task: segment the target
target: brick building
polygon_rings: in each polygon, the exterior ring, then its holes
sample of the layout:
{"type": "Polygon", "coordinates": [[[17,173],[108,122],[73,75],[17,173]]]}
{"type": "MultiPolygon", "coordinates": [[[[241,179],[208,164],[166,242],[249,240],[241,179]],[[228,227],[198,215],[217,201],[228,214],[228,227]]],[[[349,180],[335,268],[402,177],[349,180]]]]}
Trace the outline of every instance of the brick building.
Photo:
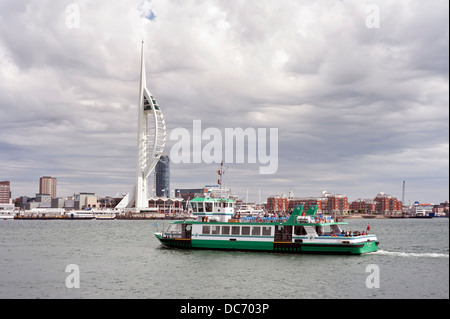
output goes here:
{"type": "Polygon", "coordinates": [[[377,206],[376,202],[372,199],[363,199],[359,198],[351,203],[350,206],[350,211],[356,213],[371,214],[376,212],[376,206],[377,206]]]}
{"type": "Polygon", "coordinates": [[[376,203],[376,212],[379,214],[389,215],[396,214],[402,214],[402,202],[398,200],[394,197],[390,195],[388,195],[382,192],[381,192],[379,193],[378,193],[374,200],[376,203]]]}
{"type": "Polygon", "coordinates": [[[340,213],[348,213],[350,209],[350,206],[348,202],[348,198],[346,196],[342,195],[331,194],[327,196],[327,204],[325,212],[329,214],[340,213]]]}
{"type": "Polygon", "coordinates": [[[286,212],[289,210],[288,199],[286,195],[278,196],[277,194],[276,196],[272,196],[267,199],[267,210],[269,213],[286,212]]]}

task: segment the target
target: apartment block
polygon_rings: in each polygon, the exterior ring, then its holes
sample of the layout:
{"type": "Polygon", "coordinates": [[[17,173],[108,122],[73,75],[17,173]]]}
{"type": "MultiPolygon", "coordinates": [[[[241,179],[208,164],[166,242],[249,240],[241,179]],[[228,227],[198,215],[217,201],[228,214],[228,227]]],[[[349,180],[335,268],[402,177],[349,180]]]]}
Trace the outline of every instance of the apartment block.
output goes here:
{"type": "Polygon", "coordinates": [[[0,204],[10,204],[11,196],[10,186],[10,182],[8,181],[0,181],[0,204]]]}
{"type": "Polygon", "coordinates": [[[376,210],[378,214],[385,214],[385,215],[402,213],[402,202],[398,200],[394,197],[390,195],[388,195],[382,192],[381,192],[379,193],[378,193],[374,200],[376,203],[376,210]]]}
{"type": "Polygon", "coordinates": [[[57,182],[56,178],[48,176],[44,176],[40,178],[39,189],[39,193],[42,194],[46,194],[50,195],[51,198],[56,198],[56,186],[57,182]]]}
{"type": "Polygon", "coordinates": [[[288,204],[288,199],[286,195],[282,195],[280,196],[277,195],[267,198],[267,210],[269,213],[286,212],[287,212],[289,207],[288,204]]]}

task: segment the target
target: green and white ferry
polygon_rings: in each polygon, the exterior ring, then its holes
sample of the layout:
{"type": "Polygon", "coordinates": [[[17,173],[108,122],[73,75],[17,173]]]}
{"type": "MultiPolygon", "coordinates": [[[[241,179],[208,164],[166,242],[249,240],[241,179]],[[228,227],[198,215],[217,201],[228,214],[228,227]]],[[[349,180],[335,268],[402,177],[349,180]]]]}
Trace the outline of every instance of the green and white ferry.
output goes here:
{"type": "Polygon", "coordinates": [[[257,251],[292,253],[318,253],[361,254],[377,251],[379,243],[375,235],[364,232],[358,232],[342,231],[341,226],[348,224],[339,217],[335,219],[317,214],[317,206],[311,206],[307,212],[303,212],[303,205],[298,205],[289,217],[284,217],[241,216],[235,212],[233,200],[220,198],[195,198],[189,202],[196,220],[171,221],[165,231],[155,233],[156,238],[165,246],[177,248],[192,249],[207,249],[257,251]]]}

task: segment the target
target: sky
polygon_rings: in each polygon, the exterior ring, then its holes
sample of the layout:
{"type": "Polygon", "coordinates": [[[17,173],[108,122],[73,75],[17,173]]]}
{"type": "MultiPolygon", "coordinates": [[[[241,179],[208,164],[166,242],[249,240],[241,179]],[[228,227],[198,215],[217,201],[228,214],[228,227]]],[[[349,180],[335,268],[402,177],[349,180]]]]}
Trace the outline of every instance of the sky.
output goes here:
{"type": "MultiPolygon", "coordinates": [[[[379,191],[402,199],[402,187],[405,180],[405,202],[439,203],[449,199],[449,2],[440,0],[307,1],[289,0],[155,0],[99,1],[1,0],[0,5],[0,180],[10,180],[13,198],[24,195],[32,197],[39,192],[39,177],[56,176],[58,183],[57,195],[62,197],[81,192],[94,192],[101,197],[129,192],[135,183],[137,136],[137,116],[141,43],[144,39],[147,87],[161,106],[167,125],[166,154],[179,142],[173,133],[183,129],[189,131],[193,146],[196,136],[203,151],[209,142],[194,134],[194,123],[201,123],[201,133],[212,127],[225,144],[225,129],[267,130],[266,144],[258,137],[268,154],[271,146],[277,151],[277,170],[271,174],[260,174],[261,157],[253,158],[246,153],[244,163],[225,163],[224,184],[241,198],[264,202],[268,196],[292,193],[297,197],[320,196],[322,191],[346,195],[350,201],[360,198],[374,198],[379,191]],[[277,138],[269,139],[269,129],[277,129],[277,138]]],[[[203,156],[200,163],[192,163],[197,149],[191,148],[192,161],[185,163],[170,163],[171,188],[197,188],[217,183],[218,163],[208,163],[203,156]]],[[[246,142],[244,151],[253,147],[246,142]]]]}

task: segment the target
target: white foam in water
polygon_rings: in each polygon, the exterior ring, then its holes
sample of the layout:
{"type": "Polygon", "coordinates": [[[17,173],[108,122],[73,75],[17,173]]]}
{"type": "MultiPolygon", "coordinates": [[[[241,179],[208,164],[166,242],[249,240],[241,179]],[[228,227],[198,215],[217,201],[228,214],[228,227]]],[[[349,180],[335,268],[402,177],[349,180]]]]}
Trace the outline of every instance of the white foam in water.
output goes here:
{"type": "Polygon", "coordinates": [[[436,258],[449,258],[449,254],[433,253],[415,253],[397,252],[393,252],[381,250],[377,250],[379,251],[373,253],[390,256],[407,257],[417,257],[436,258]]]}

